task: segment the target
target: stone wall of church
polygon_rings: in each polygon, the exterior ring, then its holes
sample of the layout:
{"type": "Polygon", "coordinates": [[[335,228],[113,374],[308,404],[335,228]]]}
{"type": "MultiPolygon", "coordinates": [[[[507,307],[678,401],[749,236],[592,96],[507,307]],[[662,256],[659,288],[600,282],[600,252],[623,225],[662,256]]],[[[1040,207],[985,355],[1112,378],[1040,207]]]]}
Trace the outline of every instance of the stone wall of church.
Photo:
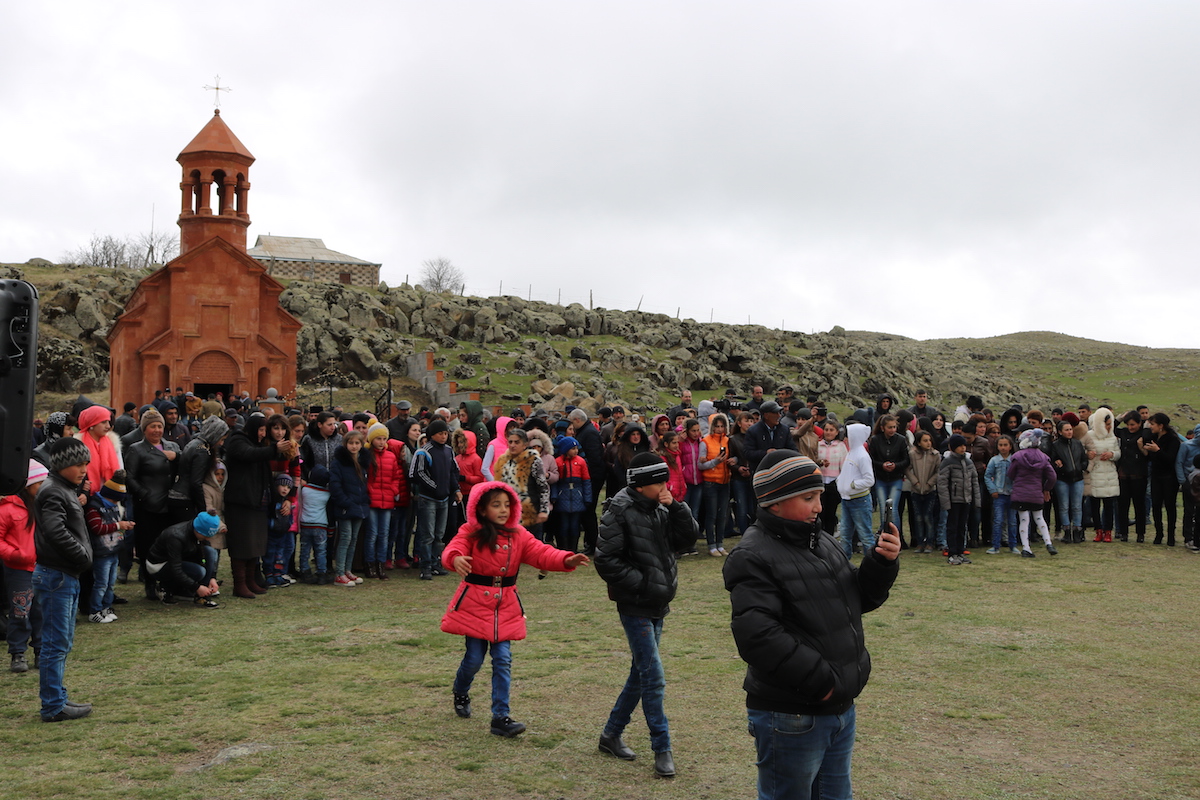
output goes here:
{"type": "Polygon", "coordinates": [[[295,279],[322,282],[329,282],[370,287],[376,287],[379,282],[379,266],[367,264],[340,264],[318,263],[306,261],[292,261],[257,259],[267,268],[268,274],[280,280],[295,279]]]}

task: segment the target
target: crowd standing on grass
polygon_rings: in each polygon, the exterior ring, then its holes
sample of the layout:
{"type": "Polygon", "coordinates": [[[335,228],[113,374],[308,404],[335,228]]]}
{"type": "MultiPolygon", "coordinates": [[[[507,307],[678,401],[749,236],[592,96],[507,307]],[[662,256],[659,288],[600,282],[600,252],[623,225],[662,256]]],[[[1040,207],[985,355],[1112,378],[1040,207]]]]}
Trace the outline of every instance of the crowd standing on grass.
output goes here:
{"type": "MultiPolygon", "coordinates": [[[[732,391],[694,403],[689,389],[663,413],[617,407],[559,412],[490,409],[471,399],[454,408],[417,409],[407,400],[388,408],[389,418],[316,406],[301,410],[270,401],[162,390],[146,405],[124,404],[123,414],[85,400],[38,421],[25,490],[0,502],[0,543],[11,672],[40,671],[43,719],[55,721],[87,715],[63,690],[63,668],[78,612],[91,624],[118,624],[124,586],[134,579],[147,601],[213,610],[223,600],[217,565],[228,558],[235,601],[253,601],[301,582],[340,592],[406,574],[430,582],[453,571],[463,578],[443,627],[467,637],[467,651],[454,684],[454,711],[469,715],[469,687],[487,652],[493,659],[492,732],[511,737],[524,729],[508,715],[508,642],[525,634],[513,616],[518,564],[536,566],[539,578],[595,560],[630,644],[631,672],[600,735],[600,751],[631,761],[636,757],[622,737],[638,704],[646,717],[658,776],[674,773],[659,644],[681,557],[727,558],[736,639],[748,666],[747,700],[759,753],[761,796],[787,796],[761,787],[786,778],[761,772],[783,752],[769,720],[806,713],[842,718],[866,679],[866,668],[828,699],[819,672],[800,677],[762,661],[787,641],[756,603],[769,594],[776,609],[795,605],[786,576],[776,575],[772,592],[757,584],[781,565],[758,561],[774,547],[808,548],[805,557],[831,566],[831,597],[846,594],[848,576],[859,575],[859,594],[848,606],[865,612],[884,600],[895,565],[891,543],[917,557],[940,553],[952,567],[988,556],[1058,554],[1061,545],[1122,542],[1199,550],[1195,501],[1200,492],[1200,426],[1180,434],[1166,413],[1081,404],[1073,409],[1004,408],[998,415],[973,395],[949,415],[935,409],[923,390],[908,408],[887,393],[841,420],[814,395],[803,399],[784,386],[770,399],[758,385],[745,402],[732,391]],[[776,471],[799,479],[805,491],[779,497],[768,477],[776,471]],[[802,702],[779,702],[798,682],[808,694],[802,702]],[[485,634],[483,607],[492,608],[493,629],[485,634]],[[858,574],[850,565],[855,551],[864,555],[858,574]]],[[[810,659],[834,658],[815,639],[810,659]]],[[[862,636],[853,613],[841,635],[862,636]]],[[[816,613],[801,602],[798,620],[816,613]]]]}

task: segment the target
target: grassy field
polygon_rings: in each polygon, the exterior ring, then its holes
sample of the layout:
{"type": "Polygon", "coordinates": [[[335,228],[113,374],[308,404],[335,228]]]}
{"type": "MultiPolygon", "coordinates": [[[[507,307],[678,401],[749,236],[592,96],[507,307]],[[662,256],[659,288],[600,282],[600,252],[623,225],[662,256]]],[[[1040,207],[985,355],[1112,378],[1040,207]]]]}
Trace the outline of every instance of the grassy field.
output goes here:
{"type": "MultiPolygon", "coordinates": [[[[538,582],[528,570],[521,582],[531,638],[514,646],[513,716],[530,726],[523,737],[505,741],[487,732],[487,666],[474,687],[476,718],[460,721],[452,712],[449,685],[461,654],[461,639],[438,632],[438,621],[457,581],[418,582],[410,572],[355,588],[294,586],[251,602],[227,598],[219,610],[150,604],[133,596],[113,625],[80,624],[66,675],[73,699],[96,704],[87,720],[50,725],[37,721],[36,675],[3,675],[5,794],[15,798],[215,798],[440,797],[617,798],[729,798],[754,796],[753,749],[745,728],[742,665],[732,644],[719,560],[700,555],[682,560],[679,596],[665,625],[663,648],[678,778],[669,782],[653,778],[645,722],[636,717],[626,736],[640,758],[629,764],[596,753],[596,738],[628,669],[628,651],[603,585],[590,568],[538,582]],[[272,748],[205,768],[220,751],[232,745],[264,745],[272,748]]],[[[949,568],[940,558],[905,553],[891,601],[864,622],[876,669],[860,703],[855,768],[857,798],[1179,798],[1200,796],[1200,701],[1195,682],[1200,652],[1191,599],[1200,559],[1183,549],[1118,543],[1064,547],[1058,557],[975,556],[975,565],[949,568]]]]}

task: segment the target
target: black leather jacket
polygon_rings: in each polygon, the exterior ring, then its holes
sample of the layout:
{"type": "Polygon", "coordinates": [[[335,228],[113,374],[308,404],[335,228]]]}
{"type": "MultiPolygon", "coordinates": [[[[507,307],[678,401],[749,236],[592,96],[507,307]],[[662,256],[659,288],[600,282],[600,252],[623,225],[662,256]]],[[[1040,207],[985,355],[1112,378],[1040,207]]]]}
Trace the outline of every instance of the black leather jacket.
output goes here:
{"type": "Polygon", "coordinates": [[[609,598],[617,603],[618,612],[625,615],[658,618],[665,617],[677,589],[676,551],[694,546],[699,530],[687,505],[679,501],[664,507],[657,499],[647,498],[627,487],[615,495],[601,519],[595,559],[596,572],[607,582],[609,598]]]}
{"type": "Polygon", "coordinates": [[[744,682],[748,708],[796,714],[838,714],[848,709],[867,683],[872,665],[864,642],[861,615],[885,603],[898,571],[898,561],[889,561],[871,551],[857,569],[848,562],[837,542],[817,525],[783,519],[764,509],[722,566],[725,585],[731,594],[733,635],[740,654],[748,666],[744,682]]]}
{"type": "Polygon", "coordinates": [[[127,475],[127,486],[135,504],[135,510],[142,510],[153,513],[166,513],[168,496],[176,478],[180,450],[178,445],[164,438],[161,442],[162,452],[145,440],[133,444],[126,450],[124,458],[127,475]],[[168,460],[165,451],[176,452],[175,460],[168,460]]]}
{"type": "Polygon", "coordinates": [[[84,508],[79,501],[79,487],[71,485],[57,473],[51,472],[43,483],[35,498],[36,523],[34,534],[35,551],[38,564],[78,577],[81,573],[91,568],[93,555],[86,524],[84,508]]]}

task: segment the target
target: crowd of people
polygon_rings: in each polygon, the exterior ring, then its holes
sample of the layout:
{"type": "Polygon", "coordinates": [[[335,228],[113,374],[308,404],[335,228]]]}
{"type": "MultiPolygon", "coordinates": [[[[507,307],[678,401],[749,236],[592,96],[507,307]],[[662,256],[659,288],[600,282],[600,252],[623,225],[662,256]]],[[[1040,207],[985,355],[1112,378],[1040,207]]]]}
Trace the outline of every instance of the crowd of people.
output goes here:
{"type": "MultiPolygon", "coordinates": [[[[61,682],[77,613],[96,625],[118,622],[122,588],[132,579],[151,602],[217,608],[224,583],[217,578],[220,560],[228,558],[233,597],[249,601],[300,582],[347,588],[409,572],[426,581],[454,572],[463,579],[443,619],[444,631],[466,636],[466,652],[453,685],[454,711],[469,718],[471,681],[490,650],[493,668],[492,733],[512,737],[525,729],[508,714],[509,642],[526,634],[514,583],[521,562],[535,566],[539,577],[594,562],[617,606],[631,649],[631,675],[600,738],[600,751],[631,761],[621,733],[640,702],[651,730],[657,775],[673,775],[657,644],[676,580],[676,559],[700,552],[725,559],[737,639],[739,613],[746,614],[748,681],[752,727],[764,760],[780,746],[762,712],[845,715],[866,674],[847,696],[778,704],[770,677],[755,676],[755,660],[765,654],[757,606],[739,612],[739,601],[762,595],[758,544],[739,555],[728,539],[766,530],[785,539],[802,531],[812,556],[827,564],[832,546],[848,569],[855,549],[863,553],[874,592],[855,601],[863,612],[884,602],[900,549],[921,555],[940,551],[950,565],[968,564],[973,549],[1035,557],[1031,535],[1053,556],[1059,544],[1119,541],[1145,542],[1151,516],[1155,543],[1200,550],[1195,533],[1196,494],[1200,494],[1200,427],[1180,436],[1166,414],[1079,405],[1075,410],[1008,407],[998,415],[973,396],[949,416],[931,407],[923,390],[904,408],[890,394],[840,420],[814,396],[802,400],[784,386],[770,400],[755,386],[749,399],[729,393],[693,405],[690,390],[662,414],[640,415],[619,406],[601,408],[594,420],[582,409],[494,414],[477,401],[415,412],[408,400],[396,403],[387,420],[334,408],[287,409],[280,398],[227,398],[161,391],[147,405],[126,404],[122,413],[88,401],[35,422],[27,488],[0,501],[0,549],[8,608],[6,637],[13,673],[39,669],[43,720],[86,717],[91,707],[71,702],[61,682]],[[1177,496],[1183,489],[1183,520],[1177,540],[1177,496]]],[[[830,591],[848,592],[844,575],[830,591]]]]}

